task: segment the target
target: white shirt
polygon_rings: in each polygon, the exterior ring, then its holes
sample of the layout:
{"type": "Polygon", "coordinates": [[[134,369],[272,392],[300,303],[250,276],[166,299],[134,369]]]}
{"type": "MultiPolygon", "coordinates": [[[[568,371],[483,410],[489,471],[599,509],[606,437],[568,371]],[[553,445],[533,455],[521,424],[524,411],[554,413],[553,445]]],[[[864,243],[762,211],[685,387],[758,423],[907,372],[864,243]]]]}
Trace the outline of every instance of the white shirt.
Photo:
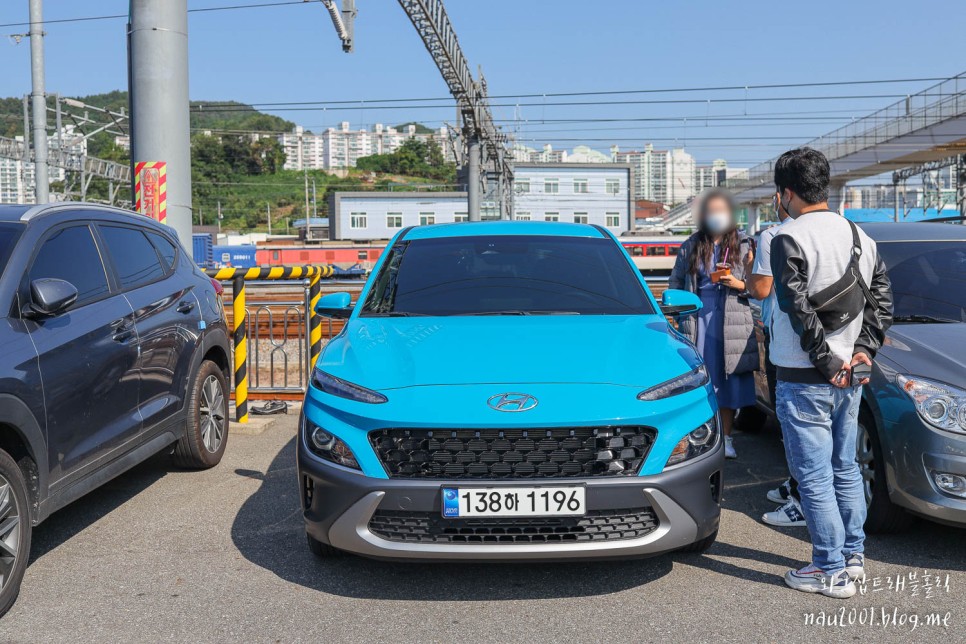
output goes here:
{"type": "MultiPolygon", "coordinates": [[[[760,233],[757,244],[757,250],[752,270],[752,274],[770,277],[773,276],[770,264],[771,248],[772,239],[780,232],[782,226],[791,219],[787,217],[776,225],[770,227],[760,233]]],[[[778,306],[774,286],[761,303],[761,319],[765,326],[770,330],[773,312],[778,306]]]]}

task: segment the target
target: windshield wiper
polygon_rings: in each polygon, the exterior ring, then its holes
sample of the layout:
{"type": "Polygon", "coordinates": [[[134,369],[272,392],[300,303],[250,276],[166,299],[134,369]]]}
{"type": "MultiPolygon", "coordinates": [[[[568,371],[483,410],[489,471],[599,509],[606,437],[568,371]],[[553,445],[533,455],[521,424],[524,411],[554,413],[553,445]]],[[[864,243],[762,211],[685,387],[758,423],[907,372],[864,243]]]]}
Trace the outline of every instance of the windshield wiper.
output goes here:
{"type": "Polygon", "coordinates": [[[894,316],[894,322],[905,322],[928,323],[952,323],[956,322],[955,320],[920,314],[913,314],[909,315],[902,315],[894,316]]]}
{"type": "Polygon", "coordinates": [[[367,312],[363,313],[363,316],[368,317],[424,317],[428,314],[399,311],[393,311],[389,312],[367,312]]]}
{"type": "Polygon", "coordinates": [[[458,316],[484,316],[519,315],[523,316],[536,315],[580,315],[580,312],[570,311],[523,310],[500,310],[498,311],[490,311],[454,314],[458,316]]]}

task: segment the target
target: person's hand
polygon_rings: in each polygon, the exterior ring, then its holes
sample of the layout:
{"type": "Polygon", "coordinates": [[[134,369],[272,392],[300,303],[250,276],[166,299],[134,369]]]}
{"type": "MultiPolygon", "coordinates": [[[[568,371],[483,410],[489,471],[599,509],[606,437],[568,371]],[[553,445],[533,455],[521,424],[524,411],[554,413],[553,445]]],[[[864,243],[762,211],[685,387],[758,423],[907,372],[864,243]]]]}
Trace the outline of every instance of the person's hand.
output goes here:
{"type": "Polygon", "coordinates": [[[737,278],[733,274],[729,274],[723,276],[719,278],[719,283],[736,290],[741,291],[745,290],[745,285],[744,281],[737,278]]]}
{"type": "MultiPolygon", "coordinates": [[[[849,366],[851,368],[860,363],[872,366],[872,361],[866,353],[862,352],[858,352],[853,357],[849,366]]],[[[866,377],[860,381],[851,383],[854,385],[864,385],[870,382],[870,378],[866,377]]]]}
{"type": "Polygon", "coordinates": [[[851,376],[851,364],[847,362],[843,362],[841,367],[837,373],[829,380],[831,384],[839,388],[845,388],[850,386],[851,376]]]}

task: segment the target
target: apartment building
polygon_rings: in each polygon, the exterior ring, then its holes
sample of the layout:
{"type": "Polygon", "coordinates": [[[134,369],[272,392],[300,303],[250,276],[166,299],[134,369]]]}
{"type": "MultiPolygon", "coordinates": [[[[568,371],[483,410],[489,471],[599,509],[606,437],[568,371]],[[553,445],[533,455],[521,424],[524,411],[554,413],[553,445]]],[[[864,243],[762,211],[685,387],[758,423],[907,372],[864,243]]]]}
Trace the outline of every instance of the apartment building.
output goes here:
{"type": "Polygon", "coordinates": [[[448,131],[444,126],[430,133],[418,132],[415,124],[409,124],[401,129],[378,124],[369,129],[352,129],[349,122],[341,122],[338,128],[331,127],[319,134],[307,132],[299,125],[292,132],[279,135],[279,141],[286,154],[285,169],[294,170],[310,169],[331,170],[355,167],[359,158],[376,154],[388,154],[394,152],[410,137],[427,141],[433,138],[442,149],[447,160],[452,161],[452,153],[447,149],[448,131]]]}

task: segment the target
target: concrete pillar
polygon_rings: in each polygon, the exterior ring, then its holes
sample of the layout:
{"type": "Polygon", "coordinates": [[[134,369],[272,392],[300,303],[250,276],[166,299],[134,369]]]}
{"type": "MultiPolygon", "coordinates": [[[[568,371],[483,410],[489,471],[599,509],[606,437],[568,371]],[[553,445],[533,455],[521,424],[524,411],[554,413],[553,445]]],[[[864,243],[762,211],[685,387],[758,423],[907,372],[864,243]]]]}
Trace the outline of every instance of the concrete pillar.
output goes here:
{"type": "Polygon", "coordinates": [[[829,196],[829,209],[844,215],[844,209],[846,198],[846,182],[834,182],[830,185],[829,196]]]}
{"type": "Polygon", "coordinates": [[[468,193],[468,221],[481,221],[480,204],[481,162],[481,151],[479,139],[472,137],[469,142],[467,191],[468,193]]]}
{"type": "Polygon", "coordinates": [[[751,236],[755,236],[759,230],[760,224],[760,208],[758,204],[749,204],[747,210],[746,233],[751,236]]]}
{"type": "Polygon", "coordinates": [[[189,249],[192,243],[192,213],[188,71],[187,0],[131,0],[128,39],[132,178],[138,162],[166,162],[166,223],[175,229],[182,244],[189,249]]]}

